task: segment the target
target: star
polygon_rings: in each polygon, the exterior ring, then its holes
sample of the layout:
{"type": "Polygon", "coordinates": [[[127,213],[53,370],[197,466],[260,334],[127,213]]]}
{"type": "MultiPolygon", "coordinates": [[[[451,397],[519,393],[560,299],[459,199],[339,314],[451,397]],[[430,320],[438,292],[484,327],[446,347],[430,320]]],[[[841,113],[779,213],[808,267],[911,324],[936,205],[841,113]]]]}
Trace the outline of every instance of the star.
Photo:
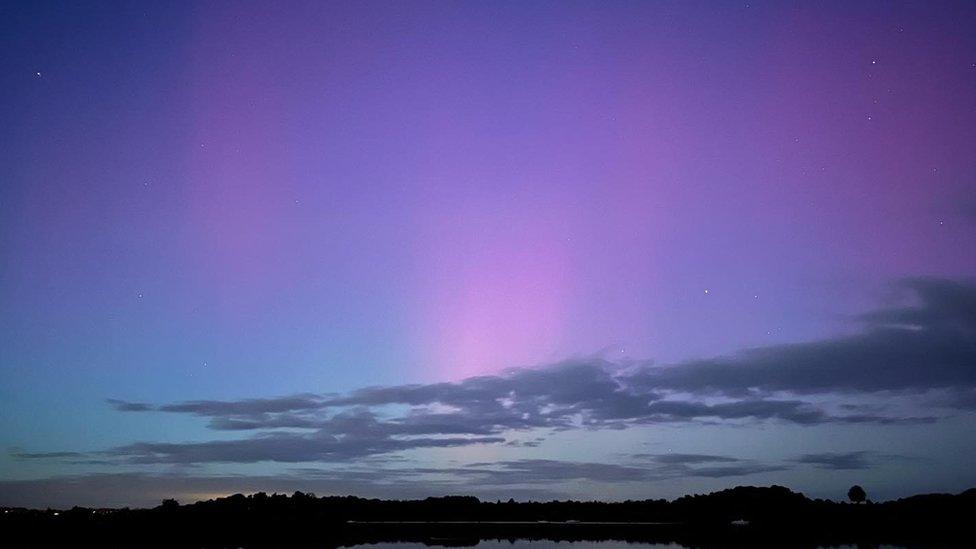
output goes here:
{"type": "Polygon", "coordinates": [[[142,299],[144,297],[143,293],[139,293],[137,297],[140,299],[142,299]]]}
{"type": "Polygon", "coordinates": [[[39,77],[43,76],[42,75],[41,72],[36,72],[36,76],[39,77]]]}
{"type": "Polygon", "coordinates": [[[704,293],[706,294],[709,294],[709,289],[704,289],[704,293]]]}

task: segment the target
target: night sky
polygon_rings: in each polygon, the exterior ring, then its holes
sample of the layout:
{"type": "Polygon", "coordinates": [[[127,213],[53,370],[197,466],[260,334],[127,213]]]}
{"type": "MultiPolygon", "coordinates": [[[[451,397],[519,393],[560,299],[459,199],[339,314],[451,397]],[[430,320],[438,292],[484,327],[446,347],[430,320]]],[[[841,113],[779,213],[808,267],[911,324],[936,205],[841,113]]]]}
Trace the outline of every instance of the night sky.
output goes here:
{"type": "Polygon", "coordinates": [[[875,500],[976,486],[976,64],[976,4],[969,2],[747,2],[1,2],[0,7],[0,506],[153,505],[166,496],[185,502],[237,492],[296,490],[393,498],[466,493],[486,498],[668,498],[743,484],[782,484],[814,496],[841,499],[856,482],[875,500]]]}

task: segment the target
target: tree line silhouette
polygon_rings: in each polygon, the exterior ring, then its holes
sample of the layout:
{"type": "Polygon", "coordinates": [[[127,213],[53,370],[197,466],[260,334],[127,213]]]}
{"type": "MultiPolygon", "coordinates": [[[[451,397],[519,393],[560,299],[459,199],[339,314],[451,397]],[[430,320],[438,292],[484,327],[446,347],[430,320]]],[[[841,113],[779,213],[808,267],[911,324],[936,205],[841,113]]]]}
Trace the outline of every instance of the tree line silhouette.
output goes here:
{"type": "Polygon", "coordinates": [[[76,507],[69,510],[35,510],[6,507],[0,515],[0,542],[12,547],[45,546],[90,542],[105,546],[193,546],[197,547],[334,546],[386,541],[416,541],[440,545],[473,545],[480,539],[626,540],[633,541],[675,542],[695,547],[778,544],[812,547],[822,543],[916,543],[957,541],[971,537],[968,523],[976,510],[976,488],[957,494],[926,494],[880,503],[866,502],[864,490],[855,485],[847,495],[854,504],[809,498],[780,486],[764,487],[738,487],[702,495],[688,495],[672,501],[656,499],[616,502],[579,501],[519,502],[512,500],[490,502],[466,495],[410,500],[385,500],[335,496],[319,497],[309,493],[236,495],[183,505],[169,498],[156,508],[107,510],[76,507]]]}

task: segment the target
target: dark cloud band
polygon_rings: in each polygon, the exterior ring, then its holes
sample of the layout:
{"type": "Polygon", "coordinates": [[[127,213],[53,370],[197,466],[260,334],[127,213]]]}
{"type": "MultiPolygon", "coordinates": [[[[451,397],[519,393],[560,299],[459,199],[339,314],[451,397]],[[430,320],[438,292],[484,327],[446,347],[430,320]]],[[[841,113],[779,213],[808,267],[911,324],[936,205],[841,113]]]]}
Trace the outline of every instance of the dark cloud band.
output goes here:
{"type": "MultiPolygon", "coordinates": [[[[194,401],[160,405],[111,400],[118,411],[182,413],[208,418],[210,429],[257,432],[252,438],[176,444],[140,443],[113,449],[111,455],[138,463],[275,462],[330,461],[429,447],[445,447],[504,442],[519,445],[504,435],[516,431],[618,428],[662,422],[727,422],[778,421],[801,425],[833,423],[893,423],[935,421],[939,408],[971,408],[976,388],[976,285],[938,279],[911,279],[902,284],[912,301],[907,305],[881,309],[862,316],[863,329],[857,334],[804,343],[751,349],[732,356],[660,366],[645,362],[616,364],[600,358],[571,360],[536,369],[513,369],[498,375],[472,377],[459,382],[364,388],[341,396],[308,394],[234,401],[194,401]],[[901,397],[940,391],[944,396],[928,414],[886,413],[884,409],[863,413],[856,400],[872,394],[901,397]]],[[[857,466],[856,455],[834,461],[834,466],[857,466]]]]}

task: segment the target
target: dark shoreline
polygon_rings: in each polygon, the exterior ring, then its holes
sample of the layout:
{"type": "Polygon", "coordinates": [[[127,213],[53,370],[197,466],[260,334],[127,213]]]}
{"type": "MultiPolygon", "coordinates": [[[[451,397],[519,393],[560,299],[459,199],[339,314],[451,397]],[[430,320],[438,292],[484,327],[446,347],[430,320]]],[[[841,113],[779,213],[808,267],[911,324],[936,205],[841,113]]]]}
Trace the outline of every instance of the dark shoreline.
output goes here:
{"type": "Polygon", "coordinates": [[[673,501],[646,500],[611,503],[564,501],[538,502],[484,502],[472,497],[449,497],[410,501],[393,501],[345,497],[316,497],[310,494],[233,496],[185,505],[169,500],[154,509],[117,510],[76,508],[62,511],[6,508],[0,515],[0,544],[9,547],[53,547],[58,546],[235,548],[240,547],[347,547],[365,543],[414,542],[437,546],[472,546],[483,540],[615,541],[682,544],[687,547],[811,547],[848,544],[870,547],[883,543],[911,547],[967,547],[976,545],[972,522],[976,515],[976,488],[959,494],[920,495],[889,502],[853,504],[811,499],[780,486],[768,487],[740,487],[704,495],[686,496],[673,501]]]}

